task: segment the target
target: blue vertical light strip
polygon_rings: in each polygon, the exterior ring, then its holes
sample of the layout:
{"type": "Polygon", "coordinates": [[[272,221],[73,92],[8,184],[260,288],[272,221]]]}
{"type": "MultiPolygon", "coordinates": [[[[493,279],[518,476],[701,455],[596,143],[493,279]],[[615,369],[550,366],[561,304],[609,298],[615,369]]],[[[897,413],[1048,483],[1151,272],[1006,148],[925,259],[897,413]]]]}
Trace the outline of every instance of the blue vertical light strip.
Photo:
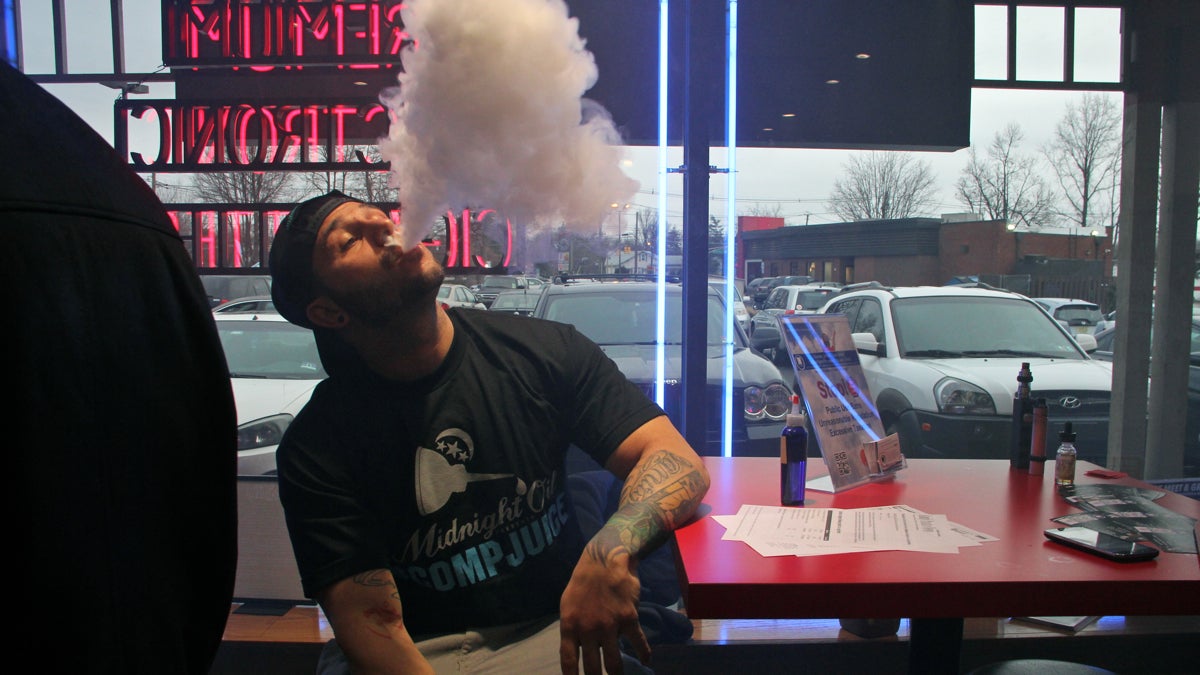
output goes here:
{"type": "Polygon", "coordinates": [[[735,315],[733,306],[735,275],[734,262],[736,221],[736,155],[737,141],[736,132],[737,110],[737,21],[738,0],[729,0],[727,9],[728,25],[726,125],[727,141],[727,188],[724,268],[725,276],[725,315],[724,362],[722,430],[722,452],[725,457],[732,457],[733,399],[733,348],[735,315]]]}
{"type": "Polygon", "coordinates": [[[4,48],[0,58],[16,69],[21,69],[20,56],[18,48],[18,24],[16,0],[0,0],[0,28],[4,33],[2,43],[4,48]]]}
{"type": "Polygon", "coordinates": [[[660,0],[658,108],[658,220],[656,250],[657,264],[657,286],[655,399],[659,406],[665,406],[665,344],[666,280],[667,202],[667,148],[668,90],[669,0],[660,0]]]}

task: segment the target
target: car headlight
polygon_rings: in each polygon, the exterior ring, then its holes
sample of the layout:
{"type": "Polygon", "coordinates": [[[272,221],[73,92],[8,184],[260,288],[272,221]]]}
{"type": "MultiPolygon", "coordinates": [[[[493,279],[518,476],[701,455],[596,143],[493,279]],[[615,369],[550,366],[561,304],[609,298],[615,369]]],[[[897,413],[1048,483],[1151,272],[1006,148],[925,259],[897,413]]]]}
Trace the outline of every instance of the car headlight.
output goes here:
{"type": "Polygon", "coordinates": [[[940,411],[944,413],[968,415],[995,415],[996,411],[992,397],[980,387],[960,379],[947,377],[940,380],[933,388],[934,397],[940,411]]]}
{"type": "Polygon", "coordinates": [[[241,451],[263,447],[278,445],[285,431],[294,418],[289,414],[279,414],[245,423],[237,428],[237,450],[241,451]]]}
{"type": "Polygon", "coordinates": [[[766,387],[750,386],[746,387],[743,392],[744,404],[744,416],[747,420],[752,421],[767,419],[774,421],[783,421],[790,410],[791,391],[784,385],[775,383],[766,387]]]}

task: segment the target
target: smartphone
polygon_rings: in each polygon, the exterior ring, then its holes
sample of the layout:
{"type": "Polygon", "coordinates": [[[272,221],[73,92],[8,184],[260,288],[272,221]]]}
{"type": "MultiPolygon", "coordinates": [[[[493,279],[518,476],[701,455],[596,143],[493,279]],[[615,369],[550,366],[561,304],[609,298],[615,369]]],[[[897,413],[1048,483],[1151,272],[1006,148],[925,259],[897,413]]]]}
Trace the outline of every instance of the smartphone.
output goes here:
{"type": "Polygon", "coordinates": [[[1114,536],[1083,527],[1048,528],[1044,533],[1047,538],[1057,543],[1119,562],[1130,562],[1151,560],[1159,554],[1159,550],[1150,546],[1135,542],[1126,541],[1114,536]]]}

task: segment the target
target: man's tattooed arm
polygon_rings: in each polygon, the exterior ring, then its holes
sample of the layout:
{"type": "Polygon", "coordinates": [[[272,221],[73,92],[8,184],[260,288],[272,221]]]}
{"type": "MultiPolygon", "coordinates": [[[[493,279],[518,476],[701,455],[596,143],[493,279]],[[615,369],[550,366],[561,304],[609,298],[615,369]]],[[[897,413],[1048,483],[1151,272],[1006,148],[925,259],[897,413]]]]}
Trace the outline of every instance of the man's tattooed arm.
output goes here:
{"type": "Polygon", "coordinates": [[[636,558],[640,558],[662,544],[673,530],[692,516],[708,488],[708,478],[706,472],[687,456],[665,449],[647,454],[631,471],[622,489],[619,508],[588,546],[587,553],[598,561],[603,561],[620,549],[636,558]]]}

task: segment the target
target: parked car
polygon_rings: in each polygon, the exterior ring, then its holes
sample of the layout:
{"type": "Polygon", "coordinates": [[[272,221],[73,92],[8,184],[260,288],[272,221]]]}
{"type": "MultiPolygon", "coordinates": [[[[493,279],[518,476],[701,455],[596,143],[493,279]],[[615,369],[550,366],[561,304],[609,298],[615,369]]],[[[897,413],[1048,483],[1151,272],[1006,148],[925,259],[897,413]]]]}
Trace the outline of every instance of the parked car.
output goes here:
{"type": "Polygon", "coordinates": [[[747,282],[745,289],[745,294],[749,302],[754,308],[758,308],[765,299],[767,295],[767,291],[766,286],[776,277],[759,277],[747,282]]]}
{"type": "MultiPolygon", "coordinates": [[[[734,282],[733,287],[733,302],[734,318],[737,324],[741,327],[743,331],[748,331],[751,314],[745,298],[734,282]]],[[[709,283],[711,287],[723,296],[726,289],[725,279],[721,277],[709,277],[709,283]]]]}
{"type": "MultiPolygon", "coordinates": [[[[1191,338],[1185,432],[1183,477],[1194,478],[1200,477],[1200,320],[1194,318],[1191,323],[1191,338]]],[[[1115,325],[1094,334],[1098,349],[1092,354],[1094,358],[1110,361],[1114,360],[1115,325]]]]}
{"type": "Polygon", "coordinates": [[[275,474],[276,469],[275,452],[283,433],[309,398],[316,385],[327,376],[318,354],[313,331],[290,323],[276,312],[260,313],[216,313],[214,318],[229,370],[237,413],[237,467],[239,475],[275,474]]]}
{"type": "Polygon", "coordinates": [[[534,287],[540,287],[546,285],[544,281],[535,277],[528,277],[521,275],[489,275],[483,277],[477,288],[473,289],[479,299],[487,308],[499,293],[506,290],[523,289],[534,287]]]}
{"type": "MultiPolygon", "coordinates": [[[[571,324],[598,344],[630,380],[636,383],[650,396],[654,397],[656,366],[657,285],[653,282],[637,281],[568,283],[549,285],[541,295],[533,316],[571,324]]],[[[776,367],[767,359],[750,349],[740,328],[734,334],[732,373],[733,379],[733,454],[740,456],[778,456],[780,435],[792,392],[776,367]]],[[[722,454],[725,360],[724,329],[725,309],[722,295],[710,288],[707,295],[707,377],[704,406],[707,423],[706,442],[697,451],[708,456],[722,454]]],[[[682,324],[682,288],[677,284],[666,285],[665,410],[677,426],[682,424],[682,324]]]]}
{"type": "Polygon", "coordinates": [[[487,309],[486,304],[482,302],[471,288],[463,284],[443,283],[438,292],[438,300],[444,308],[457,307],[480,309],[487,309]]]}
{"type": "Polygon", "coordinates": [[[890,287],[868,282],[832,296],[821,312],[846,315],[868,386],[885,430],[899,433],[902,451],[909,458],[1008,458],[1012,406],[1022,361],[1031,364],[1033,397],[1048,400],[1047,448],[1054,451],[1064,422],[1072,422],[1080,459],[1103,464],[1106,460],[1112,373],[1111,364],[1091,358],[1087,352],[1095,349],[1095,338],[1089,334],[1071,334],[1028,297],[1006,290],[956,287],[890,287]]]}
{"type": "Polygon", "coordinates": [[[795,314],[817,313],[831,295],[837,291],[837,287],[816,285],[791,285],[775,287],[771,292],[761,309],[751,318],[750,341],[752,347],[770,356],[777,364],[788,364],[788,352],[783,333],[780,330],[779,316],[795,314]]]}
{"type": "Polygon", "coordinates": [[[268,295],[262,296],[252,296],[231,300],[223,303],[213,308],[213,313],[242,313],[271,312],[275,311],[274,305],[272,297],[268,295]]]}
{"type": "Polygon", "coordinates": [[[503,291],[498,294],[488,309],[492,311],[501,311],[526,316],[531,316],[540,295],[540,290],[524,289],[503,291]]]}
{"type": "Polygon", "coordinates": [[[803,285],[810,284],[814,281],[813,277],[805,275],[791,275],[789,276],[777,276],[758,288],[755,295],[756,307],[761,309],[765,302],[771,291],[780,286],[787,285],[803,285]]]}
{"type": "Polygon", "coordinates": [[[1086,300],[1065,298],[1031,298],[1074,334],[1095,333],[1095,326],[1104,321],[1104,316],[1098,304],[1086,300]]]}
{"type": "MultiPolygon", "coordinates": [[[[1116,324],[1116,311],[1112,310],[1104,315],[1102,320],[1096,324],[1093,330],[1093,335],[1098,336],[1102,330],[1110,328],[1115,328],[1116,324]]],[[[1193,318],[1197,318],[1195,310],[1193,312],[1193,318]]]]}
{"type": "Polygon", "coordinates": [[[200,274],[201,283],[205,289],[210,304],[212,308],[234,299],[252,296],[269,296],[271,291],[271,277],[267,275],[250,275],[240,274],[236,275],[200,274]]]}

